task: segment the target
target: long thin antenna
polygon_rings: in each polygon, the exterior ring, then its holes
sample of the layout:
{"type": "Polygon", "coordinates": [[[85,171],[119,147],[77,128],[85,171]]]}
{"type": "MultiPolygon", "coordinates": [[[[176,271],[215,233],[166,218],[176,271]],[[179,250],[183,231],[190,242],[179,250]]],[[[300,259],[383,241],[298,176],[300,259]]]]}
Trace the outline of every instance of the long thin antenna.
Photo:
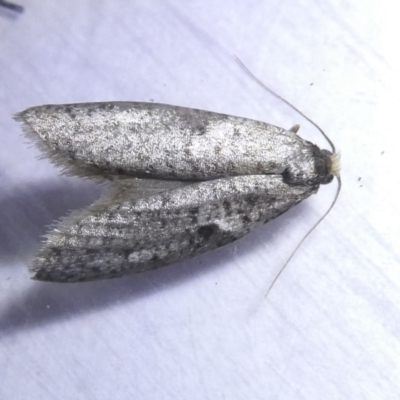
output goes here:
{"type": "Polygon", "coordinates": [[[338,186],[336,194],[334,199],[332,203],[328,209],[319,219],[314,225],[307,233],[299,243],[293,251],[281,269],[272,282],[270,286],[265,295],[265,297],[267,297],[272,288],[280,276],[295,254],[309,236],[318,226],[322,221],[330,212],[336,203],[340,192],[341,188],[342,185],[340,176],[336,176],[336,177],[338,181],[338,186]]]}
{"type": "Polygon", "coordinates": [[[342,185],[341,179],[339,173],[339,157],[336,152],[335,146],[331,140],[319,126],[296,107],[288,101],[272,90],[253,74],[239,58],[234,54],[235,59],[243,69],[253,80],[270,93],[282,101],[317,128],[331,146],[332,150],[332,158],[337,165],[334,167],[334,173],[338,181],[337,191],[334,199],[328,210],[324,213],[307,233],[296,247],[272,282],[265,295],[266,298],[273,287],[295,254],[309,236],[318,226],[322,221],[331,211],[336,203],[340,193],[342,185]]]}
{"type": "Polygon", "coordinates": [[[235,55],[233,56],[238,63],[250,77],[262,87],[269,92],[293,109],[300,115],[308,121],[319,130],[324,137],[330,145],[332,149],[332,153],[337,152],[333,143],[324,131],[313,121],[302,112],[296,107],[288,101],[275,92],[267,86],[251,72],[241,60],[235,55]]]}

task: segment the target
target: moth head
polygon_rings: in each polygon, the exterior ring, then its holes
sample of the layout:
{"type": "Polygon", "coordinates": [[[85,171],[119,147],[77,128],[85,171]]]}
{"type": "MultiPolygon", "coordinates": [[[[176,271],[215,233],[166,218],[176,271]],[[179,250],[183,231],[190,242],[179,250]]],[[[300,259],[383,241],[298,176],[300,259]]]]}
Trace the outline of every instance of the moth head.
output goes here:
{"type": "Polygon", "coordinates": [[[329,184],[335,176],[339,178],[340,164],[340,156],[335,152],[331,152],[328,150],[322,150],[312,144],[297,160],[292,160],[292,164],[290,168],[285,171],[283,175],[286,182],[290,184],[312,186],[323,184],[329,184]]]}
{"type": "Polygon", "coordinates": [[[313,146],[313,153],[314,171],[313,176],[306,180],[306,185],[325,184],[331,183],[334,177],[339,177],[340,169],[340,157],[338,153],[323,149],[324,150],[319,149],[317,146],[313,146]]]}

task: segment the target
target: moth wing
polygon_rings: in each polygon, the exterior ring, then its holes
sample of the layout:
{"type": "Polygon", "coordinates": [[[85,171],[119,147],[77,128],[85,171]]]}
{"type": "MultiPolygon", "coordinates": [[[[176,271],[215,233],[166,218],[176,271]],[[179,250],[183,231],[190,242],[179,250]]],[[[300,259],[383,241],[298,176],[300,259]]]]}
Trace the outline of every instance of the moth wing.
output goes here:
{"type": "Polygon", "coordinates": [[[49,235],[47,241],[37,256],[31,268],[35,279],[48,281],[67,282],[86,281],[118,277],[128,273],[147,271],[189,258],[232,242],[245,235],[258,225],[265,223],[283,213],[304,199],[317,191],[317,187],[288,186],[280,176],[269,175],[265,176],[257,175],[218,179],[212,181],[193,183],[167,189],[139,198],[129,186],[119,186],[117,191],[111,196],[103,198],[86,209],[75,212],[61,221],[49,235]]]}
{"type": "Polygon", "coordinates": [[[184,187],[193,183],[190,181],[180,181],[147,179],[131,178],[123,179],[113,182],[109,191],[97,202],[92,207],[103,209],[105,205],[127,201],[133,202],[142,199],[148,198],[154,195],[162,192],[169,191],[184,187]]]}
{"type": "Polygon", "coordinates": [[[155,103],[122,102],[60,105],[47,105],[32,107],[15,115],[15,119],[20,122],[27,137],[33,141],[50,160],[68,174],[101,178],[113,178],[126,176],[147,179],[187,180],[191,181],[208,180],[229,176],[265,174],[282,174],[288,166],[288,161],[283,155],[305,151],[307,144],[296,134],[263,122],[206,111],[155,103]]]}

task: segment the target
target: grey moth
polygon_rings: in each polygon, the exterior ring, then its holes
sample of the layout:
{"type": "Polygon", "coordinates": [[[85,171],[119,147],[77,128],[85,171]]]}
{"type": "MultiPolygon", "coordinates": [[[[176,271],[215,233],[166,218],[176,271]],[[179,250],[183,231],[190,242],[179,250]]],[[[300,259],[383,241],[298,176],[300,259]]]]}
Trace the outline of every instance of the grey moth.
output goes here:
{"type": "Polygon", "coordinates": [[[19,113],[14,118],[21,122],[25,133],[64,173],[112,181],[113,191],[85,209],[73,212],[55,225],[30,267],[34,279],[55,282],[74,282],[113,278],[130,273],[147,271],[167,265],[225,245],[242,237],[255,228],[275,218],[318,191],[319,185],[330,183],[338,173],[338,157],[334,151],[322,150],[297,134],[297,126],[287,130],[259,121],[194,109],[162,104],[131,102],[106,102],[81,104],[36,106],[19,113]]]}

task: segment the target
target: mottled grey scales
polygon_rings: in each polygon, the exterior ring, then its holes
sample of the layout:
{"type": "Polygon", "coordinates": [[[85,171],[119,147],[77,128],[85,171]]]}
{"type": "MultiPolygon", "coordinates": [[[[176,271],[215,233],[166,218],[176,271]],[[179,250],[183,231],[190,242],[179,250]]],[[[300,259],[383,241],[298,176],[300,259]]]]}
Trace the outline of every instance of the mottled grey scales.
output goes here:
{"type": "Polygon", "coordinates": [[[125,102],[48,105],[30,108],[16,115],[16,119],[22,122],[24,131],[54,163],[62,168],[64,172],[81,176],[112,179],[114,183],[114,192],[86,209],[74,212],[60,221],[49,234],[31,267],[35,279],[59,282],[85,281],[118,277],[131,272],[140,272],[164,266],[222,246],[240,238],[257,226],[277,217],[318,190],[319,184],[329,183],[333,178],[332,154],[303,139],[293,130],[285,130],[263,122],[204,111],[162,104],[125,102]]]}
{"type": "Polygon", "coordinates": [[[70,218],[65,219],[48,238],[48,245],[39,253],[33,266],[37,279],[55,281],[79,281],[117,277],[130,272],[139,272],[160,267],[222,246],[242,237],[255,227],[276,217],[316,191],[315,187],[297,186],[292,191],[282,180],[281,176],[263,175],[223,178],[207,182],[201,182],[141,199],[132,201],[129,189],[122,188],[117,203],[96,204],[93,209],[75,213],[70,218]]]}
{"type": "Polygon", "coordinates": [[[181,180],[209,180],[228,176],[274,174],[285,174],[286,182],[301,183],[308,179],[320,179],[321,175],[327,175],[327,162],[330,158],[316,146],[294,133],[263,122],[200,110],[161,104],[124,102],[62,105],[48,105],[29,108],[15,116],[24,123],[26,131],[40,141],[39,146],[46,151],[52,161],[63,167],[65,172],[81,175],[126,175],[143,178],[181,180]]]}

